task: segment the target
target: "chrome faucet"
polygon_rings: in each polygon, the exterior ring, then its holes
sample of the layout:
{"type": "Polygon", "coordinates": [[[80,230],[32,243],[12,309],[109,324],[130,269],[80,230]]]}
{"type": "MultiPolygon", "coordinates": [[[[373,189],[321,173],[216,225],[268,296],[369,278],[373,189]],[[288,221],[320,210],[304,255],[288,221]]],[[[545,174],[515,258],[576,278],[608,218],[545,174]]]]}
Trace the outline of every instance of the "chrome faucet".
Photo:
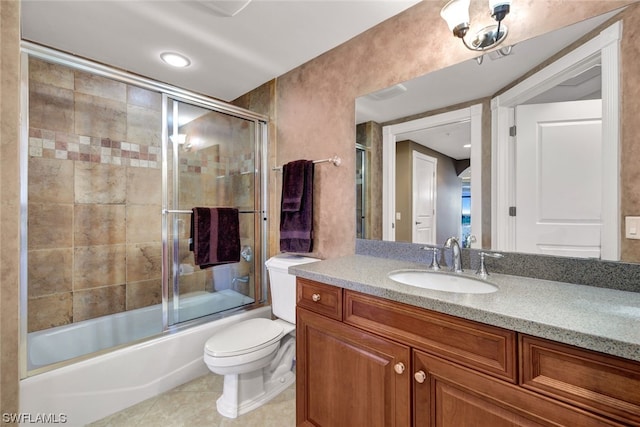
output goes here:
{"type": "Polygon", "coordinates": [[[454,236],[447,238],[443,248],[452,248],[452,253],[453,263],[452,270],[456,273],[461,273],[463,272],[461,260],[461,251],[458,239],[454,236]]]}

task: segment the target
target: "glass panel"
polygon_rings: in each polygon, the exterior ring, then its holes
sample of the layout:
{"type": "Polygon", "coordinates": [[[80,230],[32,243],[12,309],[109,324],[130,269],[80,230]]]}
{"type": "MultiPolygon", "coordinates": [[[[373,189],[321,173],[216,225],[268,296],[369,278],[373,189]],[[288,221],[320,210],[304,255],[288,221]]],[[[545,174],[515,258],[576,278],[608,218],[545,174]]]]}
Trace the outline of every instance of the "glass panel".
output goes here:
{"type": "Polygon", "coordinates": [[[366,174],[366,151],[364,148],[356,147],[356,226],[357,238],[366,238],[366,174]]]}
{"type": "MultiPolygon", "coordinates": [[[[255,122],[173,99],[168,99],[167,112],[169,204],[168,226],[170,263],[169,324],[174,324],[253,303],[256,299],[255,291],[256,271],[256,231],[261,219],[256,201],[256,158],[256,135],[255,122]],[[241,256],[239,262],[226,263],[210,267],[201,267],[195,264],[191,236],[191,210],[195,207],[234,207],[239,209],[239,231],[241,247],[241,256]]],[[[229,239],[228,229],[211,229],[218,237],[218,244],[222,244],[220,239],[229,239]]]]}
{"type": "Polygon", "coordinates": [[[28,214],[27,275],[27,369],[31,370],[157,334],[162,333],[161,278],[161,237],[160,233],[162,194],[161,163],[162,97],[160,93],[63,65],[31,57],[28,64],[29,100],[28,214]]]}

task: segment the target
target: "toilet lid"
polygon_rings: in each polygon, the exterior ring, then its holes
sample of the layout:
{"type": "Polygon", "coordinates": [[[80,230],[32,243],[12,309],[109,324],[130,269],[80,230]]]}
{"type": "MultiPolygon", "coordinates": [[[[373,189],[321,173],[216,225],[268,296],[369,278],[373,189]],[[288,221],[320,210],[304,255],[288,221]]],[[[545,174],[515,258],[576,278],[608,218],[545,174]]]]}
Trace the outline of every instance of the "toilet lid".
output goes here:
{"type": "Polygon", "coordinates": [[[269,319],[263,318],[250,319],[234,324],[215,334],[206,342],[205,347],[206,353],[214,357],[230,357],[255,351],[272,344],[280,339],[283,334],[283,327],[277,323],[269,319]]]}

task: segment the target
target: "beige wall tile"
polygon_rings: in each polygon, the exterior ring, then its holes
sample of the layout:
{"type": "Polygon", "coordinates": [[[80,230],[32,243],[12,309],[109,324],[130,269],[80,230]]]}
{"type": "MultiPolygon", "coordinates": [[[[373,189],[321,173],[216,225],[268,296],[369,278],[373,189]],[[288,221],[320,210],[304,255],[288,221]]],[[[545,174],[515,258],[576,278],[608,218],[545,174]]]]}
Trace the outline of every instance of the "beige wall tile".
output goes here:
{"type": "Polygon", "coordinates": [[[127,126],[126,141],[132,143],[160,147],[161,143],[162,120],[160,112],[134,105],[128,105],[127,110],[127,126]]]}
{"type": "Polygon", "coordinates": [[[68,67],[63,66],[58,64],[54,64],[34,57],[29,57],[29,78],[31,82],[37,82],[65,89],[72,90],[74,89],[74,71],[68,67]]]}
{"type": "Polygon", "coordinates": [[[62,293],[50,295],[38,298],[28,299],[28,331],[31,332],[72,323],[73,319],[72,304],[72,292],[62,293]]]}
{"type": "Polygon", "coordinates": [[[161,279],[153,279],[139,282],[127,283],[126,288],[126,309],[130,310],[162,303],[162,283],[161,279]]]}
{"type": "Polygon", "coordinates": [[[160,169],[139,168],[131,167],[127,169],[127,185],[126,189],[127,193],[127,204],[148,205],[161,205],[162,201],[162,174],[160,169]]]}
{"type": "Polygon", "coordinates": [[[161,243],[142,243],[138,244],[128,244],[126,261],[127,269],[127,282],[134,282],[160,278],[162,265],[161,248],[161,243]]]}
{"type": "Polygon", "coordinates": [[[35,203],[29,204],[28,223],[28,246],[29,250],[58,248],[68,248],[72,246],[72,239],[73,205],[61,204],[45,204],[35,203]]]}
{"type": "Polygon", "coordinates": [[[127,86],[127,103],[133,105],[139,106],[159,112],[162,110],[162,97],[161,93],[130,85],[127,86]]]}
{"type": "Polygon", "coordinates": [[[37,82],[31,82],[29,89],[29,126],[33,128],[38,128],[69,133],[73,133],[74,127],[74,91],[37,82]]]}
{"type": "Polygon", "coordinates": [[[65,249],[36,250],[28,252],[28,294],[29,298],[39,297],[51,294],[58,293],[68,292],[72,291],[73,267],[73,251],[70,247],[65,249]]]}
{"type": "MultiPolygon", "coordinates": [[[[180,173],[179,196],[179,203],[181,208],[188,209],[195,206],[213,206],[213,200],[209,199],[205,200],[203,197],[203,189],[201,186],[201,178],[200,174],[190,173],[180,173]]],[[[209,182],[209,186],[220,180],[214,179],[213,177],[213,182],[209,182]]],[[[216,192],[211,192],[212,196],[216,192]]]]}
{"type": "Polygon", "coordinates": [[[28,199],[30,203],[59,203],[66,204],[73,203],[74,199],[74,166],[73,161],[41,158],[30,158],[28,166],[28,199]]]}
{"type": "MultiPolygon", "coordinates": [[[[126,103],[127,99],[127,84],[104,77],[77,70],[75,70],[75,91],[79,93],[112,100],[122,103],[126,103]]],[[[100,135],[92,135],[96,137],[100,135]]]]}
{"type": "Polygon", "coordinates": [[[106,98],[83,94],[76,92],[75,97],[75,133],[79,135],[107,138],[118,141],[122,141],[126,139],[127,114],[127,107],[125,102],[121,102],[106,98]]]}
{"type": "Polygon", "coordinates": [[[87,290],[73,292],[73,318],[75,322],[121,312],[125,311],[126,297],[126,292],[125,285],[117,285],[87,290]]]}
{"type": "Polygon", "coordinates": [[[162,237],[161,232],[161,205],[128,205],[126,209],[126,225],[127,243],[160,242],[162,237]]]}
{"type": "Polygon", "coordinates": [[[75,179],[74,183],[76,203],[110,203],[121,204],[126,202],[126,192],[127,184],[125,166],[106,165],[97,163],[79,162],[75,162],[75,179]]]}
{"type": "Polygon", "coordinates": [[[110,285],[124,284],[126,277],[126,245],[106,245],[104,246],[96,246],[78,247],[74,249],[74,291],[84,289],[110,285]]]}
{"type": "Polygon", "coordinates": [[[83,246],[109,245],[126,243],[126,212],[125,205],[110,205],[83,204],[74,206],[74,246],[83,246]]]}

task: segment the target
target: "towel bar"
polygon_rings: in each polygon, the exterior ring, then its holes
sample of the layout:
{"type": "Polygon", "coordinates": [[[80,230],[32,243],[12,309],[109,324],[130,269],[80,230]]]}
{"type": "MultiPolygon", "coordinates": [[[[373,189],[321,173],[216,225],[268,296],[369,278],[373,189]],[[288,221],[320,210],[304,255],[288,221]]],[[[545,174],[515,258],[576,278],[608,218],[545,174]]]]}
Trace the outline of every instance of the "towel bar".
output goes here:
{"type": "MultiPolygon", "coordinates": [[[[334,156],[331,158],[313,161],[314,164],[331,162],[332,163],[336,166],[340,166],[341,162],[341,158],[337,156],[334,156]]],[[[278,166],[280,167],[275,167],[271,170],[278,171],[282,170],[282,166],[278,166]]]]}
{"type": "MultiPolygon", "coordinates": [[[[188,214],[192,214],[192,210],[179,210],[163,209],[162,212],[163,214],[168,213],[188,214]]],[[[253,210],[249,211],[239,211],[239,213],[262,213],[262,211],[256,210],[253,210]]]]}

